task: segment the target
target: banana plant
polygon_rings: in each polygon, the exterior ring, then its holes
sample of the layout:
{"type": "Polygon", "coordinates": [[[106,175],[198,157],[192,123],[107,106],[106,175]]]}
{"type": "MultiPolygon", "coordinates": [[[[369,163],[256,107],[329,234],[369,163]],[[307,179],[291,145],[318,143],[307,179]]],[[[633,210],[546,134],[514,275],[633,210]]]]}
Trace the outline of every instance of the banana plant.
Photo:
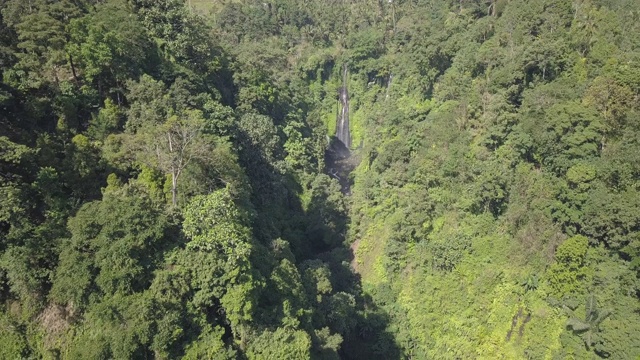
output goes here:
{"type": "Polygon", "coordinates": [[[595,338],[599,331],[599,326],[611,313],[611,311],[606,309],[598,309],[596,300],[594,295],[590,294],[586,300],[585,309],[585,317],[582,319],[576,315],[574,311],[566,305],[563,307],[569,318],[566,326],[571,328],[575,334],[581,335],[581,336],[588,350],[596,342],[595,338]]]}

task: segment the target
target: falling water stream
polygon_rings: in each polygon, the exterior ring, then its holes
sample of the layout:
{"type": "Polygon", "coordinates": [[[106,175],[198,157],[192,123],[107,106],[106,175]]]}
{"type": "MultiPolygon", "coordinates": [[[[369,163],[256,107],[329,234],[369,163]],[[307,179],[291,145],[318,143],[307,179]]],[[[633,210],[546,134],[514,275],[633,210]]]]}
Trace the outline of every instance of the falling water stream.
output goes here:
{"type": "Polygon", "coordinates": [[[347,83],[347,66],[346,63],[343,67],[343,82],[342,86],[339,91],[339,100],[341,104],[341,110],[338,115],[336,131],[336,136],[338,140],[342,142],[347,149],[350,149],[351,145],[351,141],[349,125],[349,99],[347,83]]]}
{"type": "Polygon", "coordinates": [[[349,175],[357,165],[358,161],[358,156],[351,156],[353,155],[350,149],[351,145],[351,139],[349,125],[349,99],[347,78],[348,80],[347,65],[343,65],[342,82],[342,86],[339,90],[339,98],[340,108],[337,113],[336,124],[336,135],[331,142],[329,147],[326,152],[325,159],[326,170],[329,175],[337,179],[340,183],[344,194],[350,194],[350,184],[349,175]]]}

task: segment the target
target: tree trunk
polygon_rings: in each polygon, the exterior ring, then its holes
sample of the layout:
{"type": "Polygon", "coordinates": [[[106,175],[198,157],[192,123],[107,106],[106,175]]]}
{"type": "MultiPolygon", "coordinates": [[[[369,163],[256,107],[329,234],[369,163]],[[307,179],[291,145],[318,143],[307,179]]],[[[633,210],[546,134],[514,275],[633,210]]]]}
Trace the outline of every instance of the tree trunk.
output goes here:
{"type": "Polygon", "coordinates": [[[171,189],[172,195],[172,203],[174,207],[177,205],[177,175],[175,171],[173,172],[172,173],[172,191],[171,189]]]}
{"type": "Polygon", "coordinates": [[[78,80],[76,71],[75,66],[73,59],[73,57],[69,54],[68,56],[69,62],[72,72],[73,77],[76,84],[76,85],[78,84],[78,80]]]}

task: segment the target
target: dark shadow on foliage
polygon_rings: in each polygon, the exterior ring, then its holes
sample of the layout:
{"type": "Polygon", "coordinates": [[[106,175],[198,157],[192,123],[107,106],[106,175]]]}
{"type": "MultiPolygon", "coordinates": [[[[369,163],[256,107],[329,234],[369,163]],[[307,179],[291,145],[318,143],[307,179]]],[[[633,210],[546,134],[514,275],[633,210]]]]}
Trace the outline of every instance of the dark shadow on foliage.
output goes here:
{"type": "MultiPolygon", "coordinates": [[[[282,238],[290,243],[292,252],[298,263],[312,259],[322,260],[329,267],[334,296],[355,296],[355,311],[344,318],[340,316],[329,321],[330,328],[342,335],[343,341],[337,355],[344,359],[400,359],[400,352],[391,333],[386,331],[390,321],[389,315],[375,305],[369,296],[362,296],[361,277],[353,271],[350,265],[354,258],[353,253],[344,243],[348,224],[347,206],[345,196],[349,188],[349,174],[357,164],[348,149],[334,140],[325,155],[326,174],[318,174],[307,184],[310,198],[305,210],[300,198],[303,191],[299,182],[288,173],[283,162],[281,139],[271,119],[261,115],[246,115],[240,120],[236,135],[240,144],[240,162],[246,170],[252,190],[250,201],[255,212],[254,235],[263,245],[268,246],[273,239],[282,238]]],[[[315,348],[316,355],[326,358],[332,358],[333,350],[315,348]]],[[[275,299],[263,299],[265,305],[275,304],[275,299]]],[[[337,310],[333,314],[343,314],[337,310]]]]}

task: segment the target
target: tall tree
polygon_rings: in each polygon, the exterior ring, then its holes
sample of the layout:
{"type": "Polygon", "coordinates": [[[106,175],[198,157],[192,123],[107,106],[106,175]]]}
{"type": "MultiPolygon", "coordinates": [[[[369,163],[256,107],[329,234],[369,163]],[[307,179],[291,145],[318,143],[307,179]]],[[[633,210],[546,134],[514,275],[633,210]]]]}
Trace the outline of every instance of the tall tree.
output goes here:
{"type": "Polygon", "coordinates": [[[203,132],[206,124],[202,111],[188,107],[188,104],[177,103],[176,98],[172,100],[164,85],[144,75],[138,83],[131,83],[131,98],[138,103],[132,106],[127,124],[127,129],[132,136],[130,140],[140,162],[159,170],[171,176],[171,184],[172,204],[176,207],[178,200],[178,182],[185,169],[197,160],[205,162],[211,158],[214,145],[213,139],[203,132]],[[144,102],[151,96],[152,103],[144,102]]]}

